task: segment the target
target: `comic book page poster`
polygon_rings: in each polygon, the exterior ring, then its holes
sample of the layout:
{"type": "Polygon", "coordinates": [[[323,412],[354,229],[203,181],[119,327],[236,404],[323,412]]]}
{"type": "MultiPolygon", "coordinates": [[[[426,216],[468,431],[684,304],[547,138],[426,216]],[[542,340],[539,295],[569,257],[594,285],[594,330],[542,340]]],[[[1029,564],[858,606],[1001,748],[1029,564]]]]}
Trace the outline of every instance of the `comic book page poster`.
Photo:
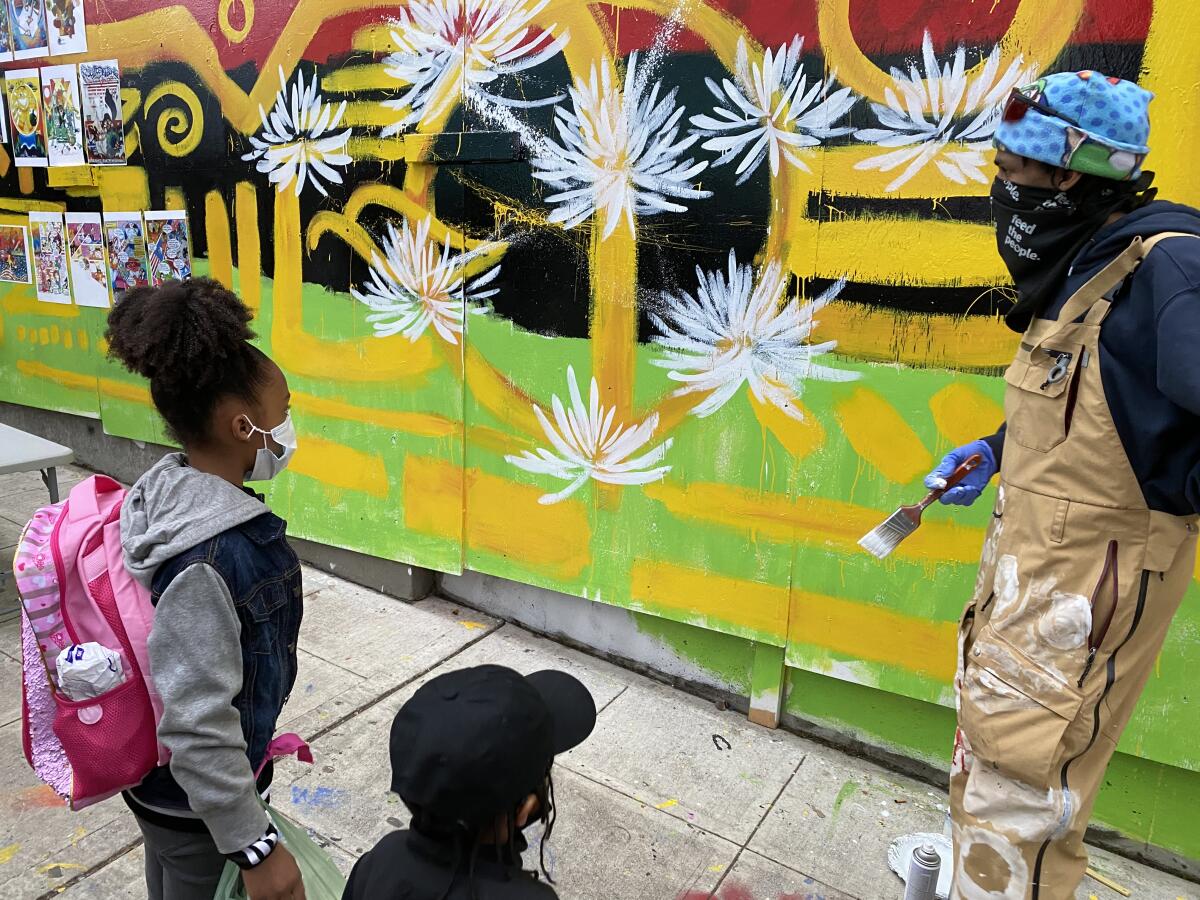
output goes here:
{"type": "Polygon", "coordinates": [[[79,88],[75,65],[61,65],[41,68],[41,79],[49,164],[53,166],[79,166],[85,164],[79,88]]]}
{"type": "Polygon", "coordinates": [[[37,69],[22,69],[5,72],[5,80],[9,119],[12,130],[12,146],[16,167],[45,167],[48,163],[39,73],[37,69]]]}
{"type": "Polygon", "coordinates": [[[0,62],[5,62],[13,60],[12,47],[12,39],[7,6],[6,2],[0,2],[0,62]]]}
{"type": "Polygon", "coordinates": [[[28,230],[24,225],[0,224],[0,282],[27,284],[31,283],[31,275],[28,230]]]}
{"type": "Polygon", "coordinates": [[[48,56],[49,49],[44,0],[6,0],[15,60],[24,60],[48,56]]]}
{"type": "Polygon", "coordinates": [[[84,13],[84,0],[47,0],[46,14],[49,42],[49,48],[51,56],[59,56],[86,52],[87,44],[84,13]]]}
{"type": "Polygon", "coordinates": [[[110,306],[108,273],[102,219],[99,213],[70,213],[66,213],[67,241],[73,291],[76,305],[103,308],[110,306]]]}
{"type": "Polygon", "coordinates": [[[146,239],[150,279],[154,287],[171,280],[184,280],[192,276],[192,265],[189,230],[186,215],[183,211],[149,211],[145,213],[146,239]]]}
{"type": "Polygon", "coordinates": [[[104,229],[109,260],[113,300],[116,304],[130,288],[149,285],[146,266],[146,247],[141,214],[137,212],[104,213],[104,229]]]}
{"type": "Polygon", "coordinates": [[[80,63],[79,70],[82,92],[84,137],[88,161],[94,165],[126,165],[120,88],[120,72],[117,60],[80,63]]]}
{"type": "Polygon", "coordinates": [[[70,285],[65,224],[63,213],[31,212],[29,218],[32,235],[35,282],[38,301],[70,305],[72,301],[70,285]]]}

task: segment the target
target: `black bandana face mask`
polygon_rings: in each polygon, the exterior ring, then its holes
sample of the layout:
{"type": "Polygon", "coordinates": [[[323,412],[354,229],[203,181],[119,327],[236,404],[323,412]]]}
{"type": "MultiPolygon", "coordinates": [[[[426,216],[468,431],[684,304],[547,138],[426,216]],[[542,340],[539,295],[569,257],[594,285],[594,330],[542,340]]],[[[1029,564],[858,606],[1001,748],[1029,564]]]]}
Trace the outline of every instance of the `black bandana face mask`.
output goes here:
{"type": "Polygon", "coordinates": [[[998,250],[1018,290],[1018,302],[1005,318],[1010,328],[1021,333],[1053,301],[1065,282],[1073,261],[1113,212],[1127,204],[1131,196],[1148,186],[1149,180],[1145,176],[1136,183],[1111,182],[1098,190],[1085,188],[1087,182],[1066,191],[1015,184],[998,178],[994,181],[991,193],[991,205],[996,224],[998,250]]]}

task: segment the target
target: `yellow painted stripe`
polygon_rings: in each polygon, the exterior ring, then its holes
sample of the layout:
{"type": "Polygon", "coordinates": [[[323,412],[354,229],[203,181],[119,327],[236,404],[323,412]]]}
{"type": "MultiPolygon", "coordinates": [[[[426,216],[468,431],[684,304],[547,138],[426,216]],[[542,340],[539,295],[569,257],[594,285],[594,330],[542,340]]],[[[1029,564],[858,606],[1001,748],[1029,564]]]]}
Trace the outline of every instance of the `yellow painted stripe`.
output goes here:
{"type": "Polygon", "coordinates": [[[1140,83],[1156,95],[1152,106],[1154,122],[1170,124],[1155,131],[1153,168],[1156,173],[1155,183],[1163,194],[1179,202],[1193,205],[1200,204],[1200,185],[1195,172],[1195,148],[1200,141],[1200,120],[1194,108],[1195,85],[1200,82],[1200,53],[1195,52],[1196,5],[1192,0],[1156,0],[1145,46],[1140,83]]]}
{"type": "Polygon", "coordinates": [[[25,167],[17,168],[18,182],[18,188],[22,194],[28,195],[33,193],[35,187],[32,168],[25,167]]]}
{"type": "Polygon", "coordinates": [[[897,410],[878,393],[867,388],[859,388],[847,398],[836,404],[835,411],[843,431],[857,453],[874,466],[889,480],[901,484],[906,484],[930,471],[933,464],[933,458],[920,439],[897,410]]]}
{"type": "Polygon", "coordinates": [[[940,433],[952,447],[960,446],[994,432],[1004,420],[1004,412],[1001,406],[973,385],[961,382],[953,382],[932,396],[929,403],[934,420],[940,433]]]}
{"type": "MultiPolygon", "coordinates": [[[[665,482],[644,486],[645,495],[661,503],[680,520],[710,523],[732,529],[741,535],[785,543],[796,542],[841,553],[859,554],[863,552],[856,544],[860,538],[883,521],[891,512],[823,498],[801,497],[794,500],[782,495],[711,483],[695,483],[685,486],[665,482]]],[[[974,563],[978,561],[984,530],[941,519],[926,521],[915,533],[901,543],[893,555],[897,558],[925,562],[974,563]]]]}
{"type": "Polygon", "coordinates": [[[826,441],[825,430],[817,418],[798,401],[794,402],[803,419],[799,420],[785,413],[773,404],[759,402],[752,392],[747,392],[750,403],[760,423],[776,437],[796,460],[802,459],[821,447],[826,441]]]}
{"type": "Polygon", "coordinates": [[[177,211],[183,211],[187,209],[187,203],[186,196],[182,188],[177,186],[164,188],[164,208],[168,210],[177,211]]]}
{"type": "Polygon", "coordinates": [[[708,570],[688,568],[670,563],[640,560],[634,563],[631,574],[631,596],[635,605],[648,612],[665,613],[672,619],[683,618],[695,624],[710,626],[719,623],[725,631],[741,632],[756,640],[782,646],[787,632],[789,598],[787,588],[748,580],[717,575],[708,570]]]}
{"type": "MultiPolygon", "coordinates": [[[[398,122],[403,118],[403,111],[384,106],[381,101],[356,101],[348,104],[339,127],[369,127],[382,128],[398,122]]],[[[386,143],[397,143],[402,144],[402,138],[398,136],[392,138],[379,138],[386,143]]]]}
{"type": "MultiPolygon", "coordinates": [[[[994,370],[1009,365],[1020,339],[998,318],[929,314],[916,315],[861,303],[839,303],[830,305],[821,311],[815,339],[838,341],[837,353],[858,360],[903,364],[913,366],[968,371],[994,370]]],[[[880,294],[886,293],[887,287],[880,287],[880,294]]]]}
{"type": "Polygon", "coordinates": [[[537,503],[543,490],[527,485],[519,485],[475,469],[464,470],[445,459],[409,455],[405,461],[403,503],[406,528],[450,540],[463,540],[463,528],[468,549],[503,556],[520,567],[537,570],[553,578],[570,579],[578,577],[589,563],[590,526],[585,505],[572,499],[548,507],[537,503]]]}
{"type": "Polygon", "coordinates": [[[594,375],[599,385],[602,403],[606,406],[616,408],[616,420],[628,422],[631,418],[638,316],[636,298],[637,276],[637,239],[624,222],[620,223],[607,239],[603,238],[602,217],[597,216],[592,223],[591,264],[590,280],[592,293],[591,330],[594,375]]]}
{"type": "Polygon", "coordinates": [[[64,211],[67,205],[62,202],[37,199],[17,198],[0,198],[0,210],[7,210],[21,212],[39,211],[54,212],[64,211]]]}
{"type": "MultiPolygon", "coordinates": [[[[377,205],[403,216],[413,222],[419,222],[430,217],[430,239],[443,244],[448,238],[452,248],[457,250],[474,249],[488,242],[469,238],[461,231],[445,224],[435,215],[431,205],[427,205],[412,192],[386,184],[364,184],[356,189],[347,201],[343,211],[345,217],[352,220],[358,219],[368,206],[377,205]]],[[[496,250],[486,255],[494,263],[507,245],[502,242],[496,242],[496,250]]],[[[431,169],[435,167],[421,167],[431,169]]]]}
{"type": "Polygon", "coordinates": [[[313,434],[306,434],[298,447],[288,468],[292,472],[315,479],[325,485],[364,493],[379,498],[385,498],[390,491],[386,467],[380,454],[363,452],[340,443],[330,441],[313,434]]]}
{"type": "MultiPolygon", "coordinates": [[[[366,64],[343,67],[323,77],[321,83],[323,92],[355,94],[366,91],[398,89],[404,87],[405,83],[389,75],[385,64],[366,64]]],[[[343,125],[348,124],[344,119],[343,125]]]]}
{"type": "Polygon", "coordinates": [[[460,432],[462,428],[461,423],[446,418],[440,415],[369,408],[328,397],[321,397],[294,390],[291,395],[292,406],[304,413],[329,418],[358,423],[368,426],[395,430],[422,437],[441,438],[449,437],[460,432]]]}
{"type": "Polygon", "coordinates": [[[257,189],[252,182],[238,182],[235,189],[235,212],[237,243],[237,262],[241,297],[257,317],[262,301],[261,256],[261,243],[258,216],[257,189]]]}
{"type": "Polygon", "coordinates": [[[791,615],[788,630],[788,643],[811,645],[848,658],[895,666],[949,683],[953,678],[956,667],[957,624],[902,614],[874,604],[860,603],[836,597],[793,590],[791,615]]]}
{"type": "Polygon", "coordinates": [[[213,190],[205,195],[207,249],[211,276],[226,287],[231,289],[233,282],[232,276],[233,264],[229,216],[225,200],[220,192],[213,190]]]}

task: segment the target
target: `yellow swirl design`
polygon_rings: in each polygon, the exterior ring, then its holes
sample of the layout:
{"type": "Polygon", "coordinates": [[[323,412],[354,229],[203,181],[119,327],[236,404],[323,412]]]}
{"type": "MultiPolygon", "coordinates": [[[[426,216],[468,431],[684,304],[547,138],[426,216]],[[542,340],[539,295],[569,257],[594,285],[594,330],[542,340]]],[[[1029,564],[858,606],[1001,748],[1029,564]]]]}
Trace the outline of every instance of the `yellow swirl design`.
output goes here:
{"type": "Polygon", "coordinates": [[[182,107],[173,105],[163,111],[157,120],[157,135],[159,143],[163,150],[172,156],[183,157],[193,152],[199,144],[204,128],[203,112],[199,98],[191,88],[179,81],[170,81],[159,85],[146,97],[145,108],[147,112],[160,100],[170,96],[182,103],[182,107]]]}

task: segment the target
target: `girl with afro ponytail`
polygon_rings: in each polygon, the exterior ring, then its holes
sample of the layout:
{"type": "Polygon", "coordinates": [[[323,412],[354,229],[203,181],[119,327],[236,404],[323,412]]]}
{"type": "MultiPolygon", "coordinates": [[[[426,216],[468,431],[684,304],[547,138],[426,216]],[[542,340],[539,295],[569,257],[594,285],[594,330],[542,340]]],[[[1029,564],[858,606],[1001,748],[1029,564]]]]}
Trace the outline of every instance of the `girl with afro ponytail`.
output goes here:
{"type": "Polygon", "coordinates": [[[110,355],[149,381],[152,400],[182,452],[170,453],[137,480],[121,508],[121,532],[126,568],[150,590],[156,616],[148,642],[153,682],[164,703],[159,735],[172,758],[124,796],[145,838],[146,880],[150,900],[211,900],[227,859],[239,864],[250,900],[304,900],[300,869],[278,839],[263,806],[274,772],[266,756],[282,708],[295,681],[303,594],[299,561],[286,540],[286,526],[245,483],[269,479],[284,469],[296,447],[286,378],[278,366],[252,344],[251,312],[236,295],[212,279],[199,278],[131,291],[110,311],[106,336],[110,355]]]}

